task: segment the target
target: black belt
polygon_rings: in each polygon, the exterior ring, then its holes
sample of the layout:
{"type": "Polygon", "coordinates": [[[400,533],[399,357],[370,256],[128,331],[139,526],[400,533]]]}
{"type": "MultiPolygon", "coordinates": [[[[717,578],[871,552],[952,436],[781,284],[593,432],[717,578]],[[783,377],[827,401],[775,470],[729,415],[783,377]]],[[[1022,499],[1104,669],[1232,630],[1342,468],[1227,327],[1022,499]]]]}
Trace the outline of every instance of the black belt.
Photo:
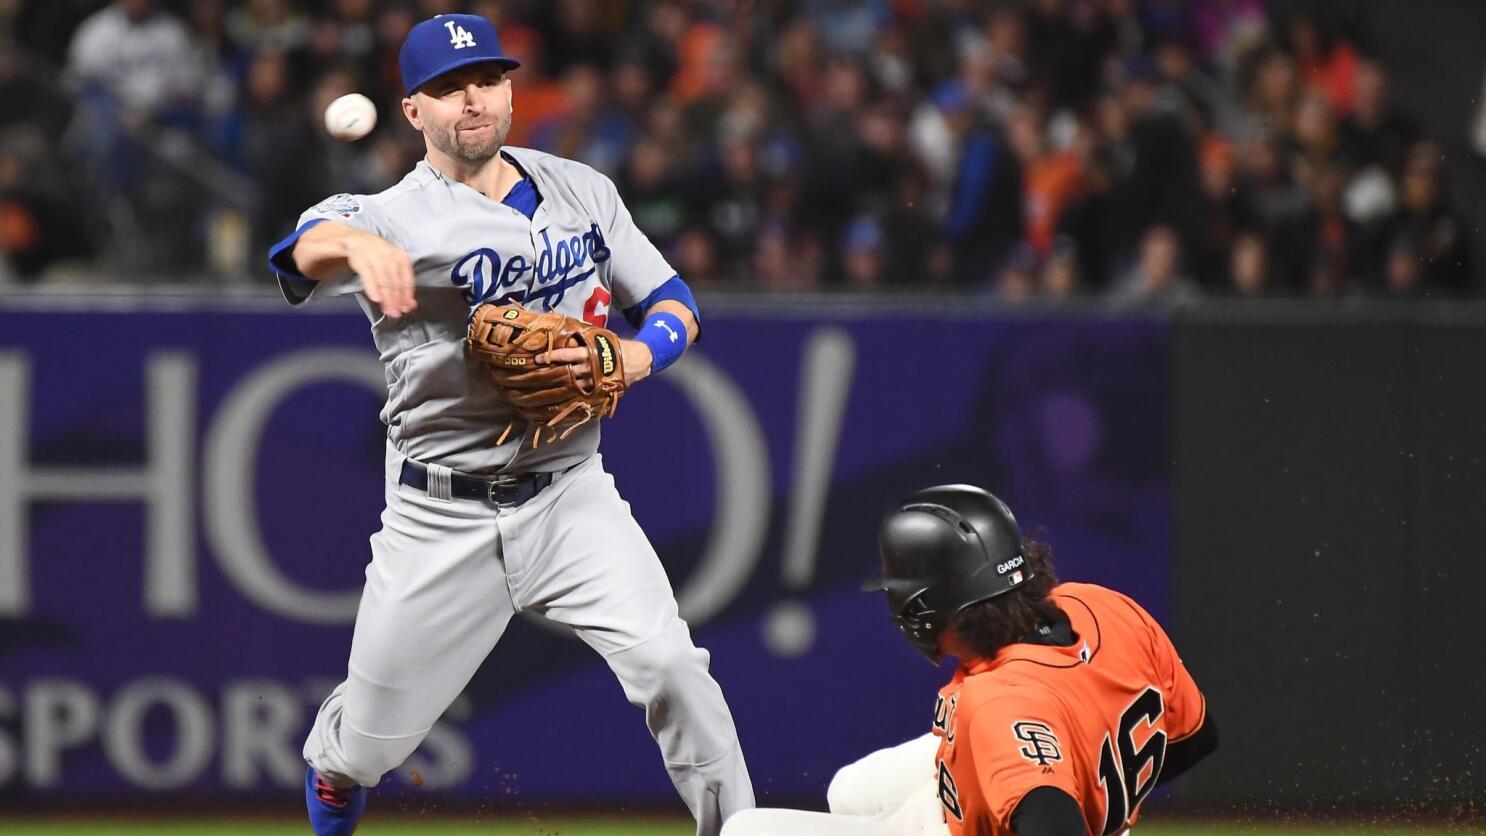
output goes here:
{"type": "MultiPolygon", "coordinates": [[[[453,498],[486,501],[499,507],[516,507],[531,499],[552,483],[555,474],[550,472],[500,476],[491,481],[458,473],[450,473],[451,494],[453,498]]],[[[428,486],[428,471],[426,466],[411,460],[405,460],[401,468],[400,483],[427,492],[428,486]]]]}

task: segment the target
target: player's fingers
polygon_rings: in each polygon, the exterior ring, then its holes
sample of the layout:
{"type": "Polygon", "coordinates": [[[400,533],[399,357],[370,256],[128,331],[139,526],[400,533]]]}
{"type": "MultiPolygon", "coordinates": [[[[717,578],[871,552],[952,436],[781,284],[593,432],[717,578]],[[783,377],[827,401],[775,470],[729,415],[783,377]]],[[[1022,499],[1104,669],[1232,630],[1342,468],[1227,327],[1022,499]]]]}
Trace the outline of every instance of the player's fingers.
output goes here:
{"type": "Polygon", "coordinates": [[[373,276],[383,300],[381,304],[384,313],[394,319],[398,318],[406,312],[406,305],[398,292],[396,279],[390,266],[384,262],[378,262],[373,271],[373,276]]]}
{"type": "Polygon", "coordinates": [[[379,304],[384,314],[395,319],[399,315],[395,302],[391,295],[382,266],[377,260],[372,260],[368,263],[363,279],[363,284],[367,291],[368,298],[379,304]]]}
{"type": "Polygon", "coordinates": [[[379,259],[378,275],[383,287],[384,296],[387,300],[387,307],[391,309],[394,316],[400,316],[409,309],[408,300],[409,293],[402,279],[398,252],[390,250],[379,259]]]}
{"type": "Polygon", "coordinates": [[[376,280],[374,274],[374,265],[364,264],[356,264],[351,267],[361,280],[362,288],[370,301],[381,305],[383,296],[380,284],[376,280]]]}
{"type": "Polygon", "coordinates": [[[588,350],[580,348],[560,348],[537,355],[536,362],[540,365],[570,363],[577,363],[586,359],[588,350]]]}
{"type": "Polygon", "coordinates": [[[391,251],[382,260],[382,275],[386,295],[397,316],[401,316],[411,310],[411,282],[404,274],[406,263],[402,253],[398,251],[391,251]]]}
{"type": "Polygon", "coordinates": [[[404,312],[413,310],[416,306],[415,288],[416,280],[410,257],[404,252],[398,249],[394,266],[394,273],[398,288],[400,301],[404,312]]]}

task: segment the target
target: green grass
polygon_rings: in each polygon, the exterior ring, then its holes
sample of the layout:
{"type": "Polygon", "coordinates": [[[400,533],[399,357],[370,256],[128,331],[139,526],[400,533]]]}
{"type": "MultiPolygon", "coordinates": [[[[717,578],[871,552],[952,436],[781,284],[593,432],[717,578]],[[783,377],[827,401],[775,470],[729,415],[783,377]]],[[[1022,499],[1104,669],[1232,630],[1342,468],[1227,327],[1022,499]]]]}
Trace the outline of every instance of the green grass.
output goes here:
{"type": "MultiPolygon", "coordinates": [[[[543,816],[540,820],[502,817],[481,822],[464,816],[459,819],[384,817],[379,821],[369,817],[357,836],[509,836],[692,836],[695,827],[687,819],[642,817],[627,820],[615,817],[543,816]]],[[[55,817],[27,817],[12,819],[0,818],[0,831],[9,836],[273,836],[308,833],[308,828],[297,820],[149,820],[142,817],[123,823],[111,823],[107,818],[55,817]]],[[[1325,834],[1352,836],[1428,836],[1482,832],[1477,828],[1422,828],[1334,825],[1296,826],[1292,825],[1191,823],[1165,821],[1139,824],[1133,831],[1134,836],[1247,836],[1252,833],[1279,836],[1319,836],[1325,834]]]]}

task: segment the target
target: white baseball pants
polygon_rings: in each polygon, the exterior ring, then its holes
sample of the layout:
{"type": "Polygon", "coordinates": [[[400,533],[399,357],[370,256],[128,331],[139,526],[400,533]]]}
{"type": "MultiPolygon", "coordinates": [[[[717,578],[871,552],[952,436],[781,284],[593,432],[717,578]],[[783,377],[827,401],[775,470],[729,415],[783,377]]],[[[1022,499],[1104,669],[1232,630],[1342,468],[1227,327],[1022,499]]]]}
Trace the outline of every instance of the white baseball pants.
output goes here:
{"type": "Polygon", "coordinates": [[[877,751],[837,771],[826,793],[830,813],[777,809],[743,810],[726,821],[722,836],[944,836],[948,831],[939,799],[935,763],[940,738],[930,733],[893,747],[877,751]]]}

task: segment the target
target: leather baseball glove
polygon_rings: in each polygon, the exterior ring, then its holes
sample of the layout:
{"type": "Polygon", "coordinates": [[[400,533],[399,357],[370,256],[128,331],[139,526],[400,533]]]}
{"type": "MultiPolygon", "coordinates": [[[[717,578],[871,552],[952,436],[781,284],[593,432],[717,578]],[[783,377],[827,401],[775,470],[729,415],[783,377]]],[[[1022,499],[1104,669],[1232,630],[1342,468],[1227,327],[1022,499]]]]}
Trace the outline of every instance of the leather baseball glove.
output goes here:
{"type": "MultiPolygon", "coordinates": [[[[499,305],[487,303],[478,306],[471,315],[467,338],[468,355],[483,364],[504,398],[515,407],[520,417],[551,431],[548,442],[562,439],[591,420],[613,414],[627,387],[618,337],[610,330],[555,312],[537,313],[513,303],[499,305]],[[540,354],[567,347],[587,348],[590,376],[580,381],[569,364],[537,365],[534,359],[540,354]]],[[[496,443],[503,443],[517,422],[514,417],[496,443]]],[[[541,429],[534,434],[533,447],[541,442],[541,429]]]]}

